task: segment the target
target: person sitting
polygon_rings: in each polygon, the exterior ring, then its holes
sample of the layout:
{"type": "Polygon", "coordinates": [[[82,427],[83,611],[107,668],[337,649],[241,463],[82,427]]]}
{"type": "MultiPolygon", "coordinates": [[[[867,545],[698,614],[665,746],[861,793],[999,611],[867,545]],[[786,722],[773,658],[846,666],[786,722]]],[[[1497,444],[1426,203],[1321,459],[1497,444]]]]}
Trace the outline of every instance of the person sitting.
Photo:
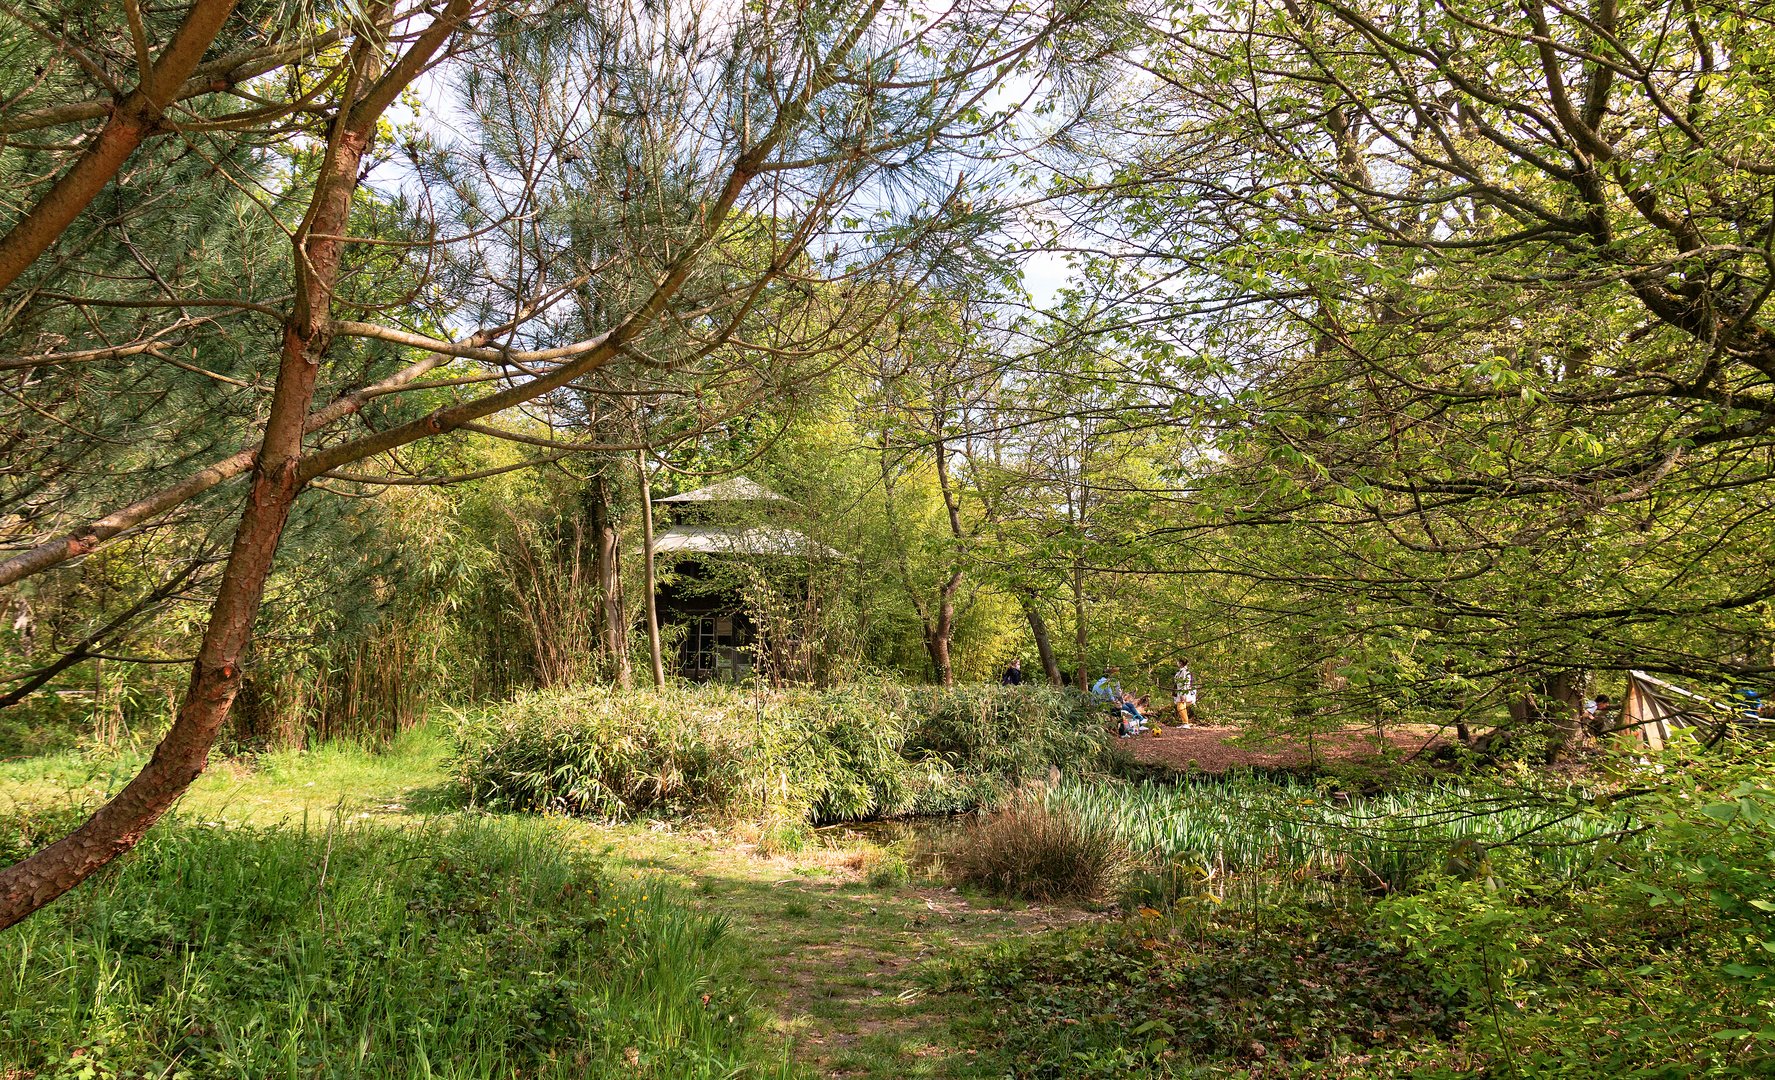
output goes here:
{"type": "Polygon", "coordinates": [[[1106,673],[1091,685],[1090,692],[1093,698],[1115,705],[1119,703],[1123,696],[1118,677],[1119,668],[1112,666],[1107,669],[1106,673]]]}
{"type": "Polygon", "coordinates": [[[1149,730],[1149,724],[1137,701],[1132,695],[1122,694],[1119,701],[1120,725],[1119,734],[1123,737],[1144,733],[1149,730]]]}
{"type": "Polygon", "coordinates": [[[1593,735],[1602,735],[1613,729],[1617,721],[1613,708],[1613,703],[1609,695],[1599,693],[1585,711],[1585,725],[1593,735]]]}

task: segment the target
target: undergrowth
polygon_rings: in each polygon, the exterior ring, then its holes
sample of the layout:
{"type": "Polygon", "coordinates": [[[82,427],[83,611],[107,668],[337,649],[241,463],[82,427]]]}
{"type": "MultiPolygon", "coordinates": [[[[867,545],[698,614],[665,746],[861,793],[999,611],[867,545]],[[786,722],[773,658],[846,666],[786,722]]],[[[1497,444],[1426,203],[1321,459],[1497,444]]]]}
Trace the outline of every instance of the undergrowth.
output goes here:
{"type": "Polygon", "coordinates": [[[1085,821],[1065,806],[1049,807],[1039,797],[1020,795],[961,835],[941,857],[952,878],[997,894],[1042,901],[1059,900],[1094,903],[1114,898],[1127,880],[1134,862],[1125,842],[1104,824],[1085,821]]]}
{"type": "MultiPolygon", "coordinates": [[[[1534,845],[1480,842],[1475,836],[1520,837],[1521,829],[1444,831],[1438,858],[1426,835],[1449,824],[1446,791],[1425,793],[1432,812],[1401,811],[1403,823],[1429,832],[1394,835],[1413,872],[1384,889],[1325,860],[1323,849],[1259,836],[1242,871],[1205,874],[1190,843],[1177,843],[1180,889],[1147,891],[1153,905],[1123,923],[1013,940],[938,970],[936,986],[974,999],[970,1032],[1002,1073],[1022,1077],[1322,1076],[1451,1078],[1756,1077],[1775,1075],[1775,759],[1765,750],[1743,758],[1693,761],[1660,774],[1642,769],[1615,779],[1593,809],[1614,827],[1578,836],[1588,856],[1581,861],[1547,863],[1544,829],[1534,845]]],[[[1251,815],[1194,819],[1187,835],[1237,848],[1260,819],[1251,815]]],[[[1251,790],[1236,781],[1223,795],[1234,805],[1251,790]]],[[[1299,805],[1281,810],[1283,824],[1302,818],[1299,805]]]]}
{"type": "Polygon", "coordinates": [[[499,809],[560,811],[612,819],[693,813],[819,823],[901,815],[949,813],[986,805],[1030,778],[1103,767],[1112,752],[1094,713],[1081,697],[1038,687],[924,688],[862,683],[830,691],[786,691],[757,695],[738,688],[715,686],[642,693],[587,687],[537,692],[461,717],[454,730],[457,783],[473,804],[499,809]]]}
{"type": "Polygon", "coordinates": [[[1109,928],[1087,927],[1003,942],[975,958],[937,968],[931,978],[934,990],[969,993],[980,1003],[976,1032],[1003,1060],[1008,1074],[1040,1080],[1196,1075],[1196,1069],[1212,1065],[1285,1075],[1288,1064],[1316,1061],[1348,1064],[1379,1049],[1446,1038],[1460,1025],[1459,999],[1442,991],[1399,947],[1370,939],[1349,926],[1320,922],[1309,934],[1262,936],[1216,928],[1195,928],[1143,918],[1109,928]]]}
{"type": "Polygon", "coordinates": [[[1354,797],[1323,785],[1234,772],[1208,783],[1067,783],[1050,790],[1046,802],[1123,838],[1136,853],[1159,863],[1182,864],[1219,877],[1276,869],[1344,879],[1381,890],[1397,890],[1424,870],[1441,869],[1464,856],[1473,862],[1497,844],[1530,854],[1544,875],[1568,882],[1595,867],[1599,842],[1632,835],[1632,816],[1598,804],[1588,790],[1569,785],[1525,787],[1517,784],[1435,781],[1422,786],[1354,797]]]}

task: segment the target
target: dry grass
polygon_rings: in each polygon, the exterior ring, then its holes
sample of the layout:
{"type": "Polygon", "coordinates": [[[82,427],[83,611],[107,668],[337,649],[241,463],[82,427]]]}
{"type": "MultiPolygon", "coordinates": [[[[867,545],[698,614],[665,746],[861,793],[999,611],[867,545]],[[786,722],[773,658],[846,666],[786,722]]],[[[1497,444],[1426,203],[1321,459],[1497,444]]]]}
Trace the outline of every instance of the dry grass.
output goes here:
{"type": "Polygon", "coordinates": [[[1065,807],[1046,807],[1038,796],[1020,795],[977,827],[964,832],[944,854],[943,861],[948,873],[958,882],[970,884],[998,894],[1039,901],[1066,900],[1088,903],[1103,902],[1117,895],[1135,866],[1129,847],[1110,829],[1088,823],[1065,807]]]}

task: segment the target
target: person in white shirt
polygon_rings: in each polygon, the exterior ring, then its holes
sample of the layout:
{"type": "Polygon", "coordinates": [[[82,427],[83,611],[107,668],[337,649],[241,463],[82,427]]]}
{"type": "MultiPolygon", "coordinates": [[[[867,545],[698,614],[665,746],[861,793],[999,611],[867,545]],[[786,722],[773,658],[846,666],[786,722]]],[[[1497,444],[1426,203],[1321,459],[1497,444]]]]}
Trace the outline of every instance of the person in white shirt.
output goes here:
{"type": "Polygon", "coordinates": [[[1191,710],[1196,701],[1196,692],[1193,680],[1193,675],[1186,660],[1179,657],[1173,679],[1173,698],[1179,726],[1185,728],[1191,728],[1191,710]]]}

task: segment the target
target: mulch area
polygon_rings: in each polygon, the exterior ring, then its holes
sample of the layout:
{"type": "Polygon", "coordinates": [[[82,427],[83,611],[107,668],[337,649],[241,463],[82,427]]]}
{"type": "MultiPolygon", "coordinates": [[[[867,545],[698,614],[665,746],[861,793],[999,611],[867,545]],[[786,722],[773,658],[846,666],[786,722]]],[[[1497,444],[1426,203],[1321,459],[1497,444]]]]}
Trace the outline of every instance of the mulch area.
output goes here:
{"type": "MultiPolygon", "coordinates": [[[[1250,746],[1234,745],[1243,733],[1242,728],[1222,727],[1165,728],[1160,735],[1145,734],[1117,740],[1117,744],[1142,763],[1217,774],[1233,768],[1298,768],[1331,762],[1353,761],[1376,756],[1382,747],[1373,729],[1353,729],[1317,735],[1311,747],[1301,739],[1253,739],[1250,746]]],[[[1386,742],[1405,758],[1444,741],[1435,728],[1413,726],[1387,732],[1386,742]]]]}

